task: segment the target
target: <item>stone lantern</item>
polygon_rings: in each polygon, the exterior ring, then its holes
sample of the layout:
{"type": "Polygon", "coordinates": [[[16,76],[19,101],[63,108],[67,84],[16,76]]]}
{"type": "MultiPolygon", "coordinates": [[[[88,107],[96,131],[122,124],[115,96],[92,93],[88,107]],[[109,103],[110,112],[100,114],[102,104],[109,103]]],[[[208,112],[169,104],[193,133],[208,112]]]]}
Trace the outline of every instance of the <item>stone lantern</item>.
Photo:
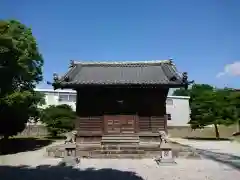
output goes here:
{"type": "Polygon", "coordinates": [[[162,141],[160,145],[160,163],[175,163],[173,156],[172,149],[169,143],[168,143],[164,141],[162,141]]]}
{"type": "Polygon", "coordinates": [[[176,163],[173,157],[172,149],[170,145],[167,140],[166,135],[167,134],[163,131],[160,131],[159,133],[161,142],[160,143],[160,156],[155,159],[155,160],[159,165],[162,164],[174,164],[176,163]]]}

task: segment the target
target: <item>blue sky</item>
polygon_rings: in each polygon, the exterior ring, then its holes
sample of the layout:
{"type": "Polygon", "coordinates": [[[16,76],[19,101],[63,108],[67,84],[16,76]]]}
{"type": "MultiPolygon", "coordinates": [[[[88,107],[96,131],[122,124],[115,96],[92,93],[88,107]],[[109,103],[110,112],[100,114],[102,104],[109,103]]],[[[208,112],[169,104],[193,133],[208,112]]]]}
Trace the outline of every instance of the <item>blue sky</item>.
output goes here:
{"type": "MultiPolygon", "coordinates": [[[[194,79],[198,83],[208,83],[220,87],[226,86],[240,88],[240,13],[239,9],[240,5],[240,0],[124,0],[73,0],[69,1],[45,0],[38,1],[20,0],[1,0],[0,19],[17,19],[32,28],[34,36],[37,38],[40,50],[43,55],[45,61],[44,70],[44,81],[52,80],[52,75],[54,72],[63,73],[67,70],[70,59],[81,60],[111,61],[130,60],[157,60],[173,58],[176,65],[180,72],[187,71],[190,79],[194,79]]],[[[44,83],[40,87],[48,87],[44,83]]]]}

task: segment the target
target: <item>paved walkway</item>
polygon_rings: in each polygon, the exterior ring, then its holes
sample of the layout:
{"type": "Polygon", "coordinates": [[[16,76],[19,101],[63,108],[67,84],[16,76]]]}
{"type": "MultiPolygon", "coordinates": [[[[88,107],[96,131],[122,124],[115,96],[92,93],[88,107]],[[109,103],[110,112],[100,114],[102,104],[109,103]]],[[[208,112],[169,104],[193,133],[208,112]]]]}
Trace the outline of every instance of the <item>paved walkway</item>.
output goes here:
{"type": "Polygon", "coordinates": [[[240,143],[236,142],[224,141],[203,141],[191,140],[174,138],[170,138],[171,140],[177,142],[181,144],[190,146],[196,149],[197,152],[205,157],[219,162],[224,163],[240,170],[240,143]]]}
{"type": "Polygon", "coordinates": [[[208,150],[212,152],[221,153],[232,154],[230,155],[239,156],[240,158],[240,143],[231,141],[214,141],[196,140],[192,140],[177,138],[170,138],[172,142],[173,141],[178,142],[178,143],[190,146],[196,148],[201,149],[208,150]]]}

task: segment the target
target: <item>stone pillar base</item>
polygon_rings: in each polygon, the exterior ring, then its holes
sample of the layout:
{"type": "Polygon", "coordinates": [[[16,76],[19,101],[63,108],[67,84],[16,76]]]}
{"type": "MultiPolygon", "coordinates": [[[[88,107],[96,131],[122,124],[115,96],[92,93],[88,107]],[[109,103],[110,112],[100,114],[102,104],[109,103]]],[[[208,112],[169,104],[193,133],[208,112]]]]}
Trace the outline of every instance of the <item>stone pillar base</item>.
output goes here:
{"type": "Polygon", "coordinates": [[[173,165],[177,164],[174,159],[164,159],[158,158],[160,159],[155,159],[156,163],[159,165],[173,165]]]}

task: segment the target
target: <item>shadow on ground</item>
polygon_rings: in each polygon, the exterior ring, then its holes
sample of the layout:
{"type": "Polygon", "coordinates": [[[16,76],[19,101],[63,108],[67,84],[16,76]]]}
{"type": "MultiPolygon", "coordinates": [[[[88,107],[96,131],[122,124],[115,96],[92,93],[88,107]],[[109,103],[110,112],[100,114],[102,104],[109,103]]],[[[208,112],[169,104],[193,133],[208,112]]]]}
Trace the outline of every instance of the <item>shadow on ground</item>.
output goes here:
{"type": "MultiPolygon", "coordinates": [[[[240,156],[236,156],[231,154],[225,153],[211,152],[213,151],[207,150],[196,148],[194,148],[188,145],[181,144],[182,146],[191,150],[192,151],[196,152],[200,155],[208,159],[211,159],[218,162],[223,163],[232,167],[240,170],[240,156]]],[[[181,143],[175,142],[171,142],[174,144],[179,144],[181,143]]]]}
{"type": "Polygon", "coordinates": [[[210,141],[208,140],[215,141],[228,141],[231,139],[225,138],[217,138],[203,137],[184,137],[184,139],[195,140],[201,140],[205,141],[203,140],[210,141]]]}
{"type": "Polygon", "coordinates": [[[44,139],[55,140],[65,140],[66,138],[66,136],[45,136],[44,139]]]}
{"type": "Polygon", "coordinates": [[[28,138],[15,138],[6,140],[1,139],[0,142],[0,155],[14,154],[16,153],[28,151],[32,151],[37,150],[45,146],[50,145],[53,141],[54,140],[46,139],[28,138]]]}
{"type": "Polygon", "coordinates": [[[71,167],[61,166],[60,165],[56,166],[51,166],[46,165],[42,166],[39,166],[35,168],[33,168],[26,166],[12,167],[14,166],[0,166],[0,175],[1,179],[8,180],[63,180],[79,180],[77,179],[86,180],[143,180],[143,178],[137,175],[133,172],[127,171],[121,171],[113,169],[94,169],[90,168],[82,170],[80,169],[75,169],[71,167]]]}
{"type": "Polygon", "coordinates": [[[223,163],[230,166],[240,170],[240,157],[238,156],[233,155],[225,153],[220,153],[214,152],[207,150],[200,149],[196,149],[197,152],[201,155],[202,155],[207,158],[214,160],[218,162],[223,163]]]}

